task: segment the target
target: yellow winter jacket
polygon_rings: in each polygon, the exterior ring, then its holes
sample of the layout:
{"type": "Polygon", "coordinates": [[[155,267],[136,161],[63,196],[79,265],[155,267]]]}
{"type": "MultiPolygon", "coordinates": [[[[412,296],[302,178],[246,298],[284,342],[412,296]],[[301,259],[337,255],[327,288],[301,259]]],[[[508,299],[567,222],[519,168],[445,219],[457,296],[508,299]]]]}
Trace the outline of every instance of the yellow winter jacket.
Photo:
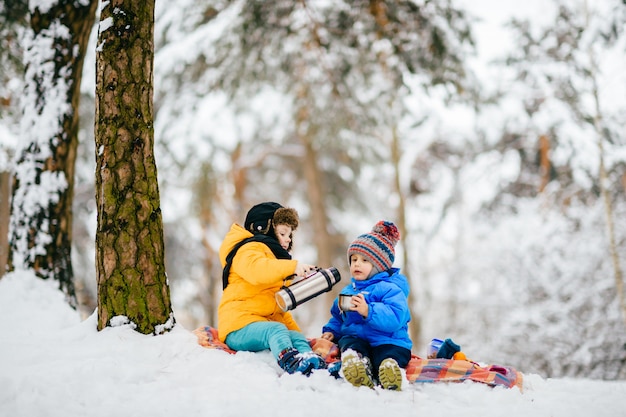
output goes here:
{"type": "MultiPolygon", "coordinates": [[[[297,264],[297,260],[277,259],[268,246],[260,242],[250,242],[239,248],[230,268],[229,283],[222,296],[218,311],[218,330],[219,338],[223,343],[230,332],[238,330],[251,323],[261,321],[272,321],[284,323],[288,329],[300,331],[299,327],[289,312],[284,312],[276,305],[275,294],[283,286],[285,278],[294,274],[297,264]]],[[[225,266],[226,258],[234,246],[244,239],[253,235],[238,224],[233,224],[224,239],[219,251],[219,257],[223,268],[225,266]]]]}

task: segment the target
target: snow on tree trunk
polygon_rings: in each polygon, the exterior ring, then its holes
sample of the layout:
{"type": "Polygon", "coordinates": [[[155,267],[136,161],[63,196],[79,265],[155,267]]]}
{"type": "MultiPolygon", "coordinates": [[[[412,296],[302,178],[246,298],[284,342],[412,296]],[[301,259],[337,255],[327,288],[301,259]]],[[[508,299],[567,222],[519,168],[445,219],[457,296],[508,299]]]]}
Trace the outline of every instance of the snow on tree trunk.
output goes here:
{"type": "Polygon", "coordinates": [[[98,328],[132,321],[138,332],[159,334],[171,328],[174,324],[164,260],[163,226],[154,152],[153,101],[153,47],[154,1],[113,0],[102,5],[96,60],[96,199],[98,211],[96,238],[96,269],[98,284],[98,328]]]}
{"type": "Polygon", "coordinates": [[[9,269],[32,269],[41,278],[58,280],[60,289],[65,293],[71,306],[76,306],[71,259],[72,209],[74,177],[74,167],[77,143],[79,90],[85,49],[95,17],[96,0],[85,0],[78,2],[66,0],[54,2],[30,2],[30,29],[26,31],[24,42],[26,72],[25,77],[25,91],[22,99],[21,148],[17,150],[14,176],[10,226],[9,269]]]}

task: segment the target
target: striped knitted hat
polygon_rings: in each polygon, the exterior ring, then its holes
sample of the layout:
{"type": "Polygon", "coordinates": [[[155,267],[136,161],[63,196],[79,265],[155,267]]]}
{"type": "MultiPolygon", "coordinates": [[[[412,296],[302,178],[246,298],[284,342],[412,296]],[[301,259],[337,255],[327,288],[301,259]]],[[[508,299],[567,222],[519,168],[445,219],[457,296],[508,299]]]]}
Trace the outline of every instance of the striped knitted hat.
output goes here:
{"type": "Polygon", "coordinates": [[[392,267],[395,257],[395,246],[400,238],[400,234],[394,223],[381,220],[375,225],[370,233],[361,235],[354,240],[349,247],[347,252],[349,264],[351,255],[357,253],[368,259],[374,267],[371,275],[380,272],[388,270],[392,267]]]}

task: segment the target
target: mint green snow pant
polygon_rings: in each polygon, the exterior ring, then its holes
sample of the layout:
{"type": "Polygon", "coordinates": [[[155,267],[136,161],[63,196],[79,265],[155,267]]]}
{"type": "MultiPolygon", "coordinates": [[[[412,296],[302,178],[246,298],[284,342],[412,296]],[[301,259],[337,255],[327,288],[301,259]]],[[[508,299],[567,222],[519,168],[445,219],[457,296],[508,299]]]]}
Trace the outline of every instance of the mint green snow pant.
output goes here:
{"type": "Polygon", "coordinates": [[[238,351],[242,350],[256,352],[269,349],[277,360],[279,355],[283,350],[293,347],[300,352],[308,352],[312,350],[307,340],[301,332],[289,330],[283,323],[267,321],[265,322],[254,322],[236,331],[230,333],[227,337],[225,343],[232,349],[238,351]]]}

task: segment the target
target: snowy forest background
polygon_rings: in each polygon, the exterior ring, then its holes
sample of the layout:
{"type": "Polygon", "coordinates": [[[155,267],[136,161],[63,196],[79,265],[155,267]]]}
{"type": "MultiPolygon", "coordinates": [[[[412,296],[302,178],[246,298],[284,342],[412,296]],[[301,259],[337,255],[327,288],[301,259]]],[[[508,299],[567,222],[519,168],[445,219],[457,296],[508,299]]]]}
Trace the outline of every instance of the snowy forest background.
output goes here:
{"type": "MultiPolygon", "coordinates": [[[[302,222],[295,239],[294,258],[324,267],[336,266],[346,281],[349,276],[345,252],[349,242],[383,218],[396,222],[404,232],[395,262],[411,280],[415,353],[421,354],[432,337],[452,337],[472,359],[510,365],[548,377],[579,376],[601,379],[626,379],[626,320],[622,269],[626,260],[626,72],[626,3],[616,0],[531,2],[524,6],[494,1],[345,1],[178,1],[156,3],[154,80],[155,148],[164,225],[167,274],[177,322],[188,329],[217,322],[215,315],[221,291],[221,271],[216,251],[232,222],[242,222],[248,207],[260,201],[275,200],[299,210],[302,222]],[[485,24],[495,17],[506,25],[494,32],[485,24]]],[[[95,254],[94,131],[96,19],[83,70],[73,207],[72,263],[79,308],[87,318],[96,306],[95,254]]],[[[1,235],[8,236],[9,179],[21,147],[25,146],[21,97],[26,89],[21,35],[28,15],[23,2],[6,0],[0,4],[0,169],[1,235]]],[[[293,313],[309,337],[318,335],[327,318],[333,293],[298,307],[293,313]]]]}

